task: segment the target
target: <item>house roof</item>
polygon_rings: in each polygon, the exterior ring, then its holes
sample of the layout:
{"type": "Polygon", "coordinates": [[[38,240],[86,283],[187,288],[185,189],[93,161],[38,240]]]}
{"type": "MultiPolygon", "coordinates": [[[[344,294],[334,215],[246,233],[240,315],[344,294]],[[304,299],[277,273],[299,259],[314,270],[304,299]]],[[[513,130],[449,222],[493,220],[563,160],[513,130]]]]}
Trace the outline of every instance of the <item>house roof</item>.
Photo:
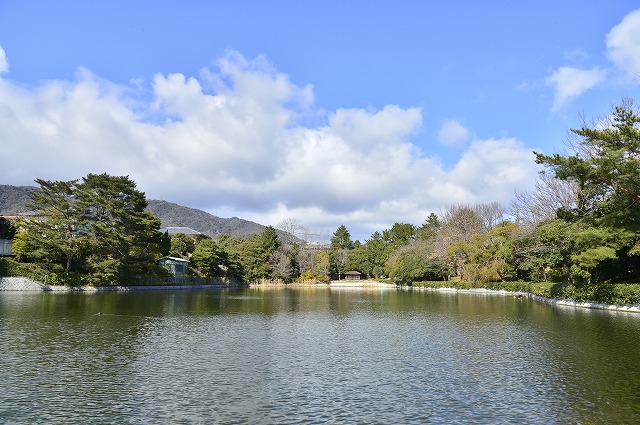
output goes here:
{"type": "Polygon", "coordinates": [[[189,261],[182,258],[167,256],[161,258],[157,261],[166,260],[172,260],[172,261],[188,263],[189,261]]]}
{"type": "Polygon", "coordinates": [[[162,233],[166,232],[170,235],[174,235],[180,233],[182,233],[188,235],[201,235],[202,233],[188,227],[165,227],[158,230],[162,233]]]}
{"type": "Polygon", "coordinates": [[[346,275],[361,275],[361,273],[357,271],[349,271],[344,274],[346,275]]]}

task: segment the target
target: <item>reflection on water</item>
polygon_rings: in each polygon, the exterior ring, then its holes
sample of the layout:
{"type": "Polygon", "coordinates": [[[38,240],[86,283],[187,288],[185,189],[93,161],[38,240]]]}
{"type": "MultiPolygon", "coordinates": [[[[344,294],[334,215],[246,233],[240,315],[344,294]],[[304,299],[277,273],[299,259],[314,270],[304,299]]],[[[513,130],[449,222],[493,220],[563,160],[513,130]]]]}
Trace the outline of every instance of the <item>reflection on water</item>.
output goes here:
{"type": "Polygon", "coordinates": [[[90,294],[0,293],[0,401],[0,422],[25,423],[277,423],[640,423],[640,316],[541,305],[529,300],[503,296],[387,290],[319,289],[280,288],[215,291],[107,293],[90,294]]]}

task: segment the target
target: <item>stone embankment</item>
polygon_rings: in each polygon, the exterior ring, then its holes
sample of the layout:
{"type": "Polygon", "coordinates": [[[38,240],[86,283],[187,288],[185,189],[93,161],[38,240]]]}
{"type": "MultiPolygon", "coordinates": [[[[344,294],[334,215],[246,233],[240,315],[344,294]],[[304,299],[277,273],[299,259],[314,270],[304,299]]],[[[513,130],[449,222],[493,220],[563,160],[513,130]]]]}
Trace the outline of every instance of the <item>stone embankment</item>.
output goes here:
{"type": "Polygon", "coordinates": [[[23,277],[0,277],[0,291],[44,291],[48,290],[48,287],[36,281],[23,277]]]}
{"type": "Polygon", "coordinates": [[[44,291],[67,292],[94,292],[117,291],[142,291],[165,290],[202,289],[234,288],[238,285],[166,285],[144,286],[118,286],[96,287],[91,286],[83,287],[58,286],[46,285],[34,280],[23,277],[0,277],[0,291],[44,291]]]}
{"type": "Polygon", "coordinates": [[[623,312],[640,313],[640,305],[636,304],[623,305],[617,304],[606,304],[593,301],[577,301],[568,299],[550,298],[526,292],[499,290],[493,290],[481,288],[464,289],[448,288],[410,287],[411,289],[432,291],[439,292],[454,292],[465,293],[488,294],[498,294],[523,298],[530,298],[542,303],[578,308],[583,308],[623,312]]]}

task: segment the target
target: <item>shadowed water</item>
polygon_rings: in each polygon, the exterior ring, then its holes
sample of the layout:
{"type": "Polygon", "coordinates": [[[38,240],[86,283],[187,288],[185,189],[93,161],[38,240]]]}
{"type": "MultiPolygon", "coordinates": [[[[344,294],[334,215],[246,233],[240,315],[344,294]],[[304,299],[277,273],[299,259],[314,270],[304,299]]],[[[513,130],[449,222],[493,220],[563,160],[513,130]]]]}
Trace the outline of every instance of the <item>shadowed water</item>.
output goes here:
{"type": "Polygon", "coordinates": [[[386,290],[285,289],[211,291],[108,293],[0,293],[0,423],[129,423],[133,424],[200,423],[248,424],[487,423],[640,423],[640,315],[615,313],[549,306],[507,296],[386,290]]]}

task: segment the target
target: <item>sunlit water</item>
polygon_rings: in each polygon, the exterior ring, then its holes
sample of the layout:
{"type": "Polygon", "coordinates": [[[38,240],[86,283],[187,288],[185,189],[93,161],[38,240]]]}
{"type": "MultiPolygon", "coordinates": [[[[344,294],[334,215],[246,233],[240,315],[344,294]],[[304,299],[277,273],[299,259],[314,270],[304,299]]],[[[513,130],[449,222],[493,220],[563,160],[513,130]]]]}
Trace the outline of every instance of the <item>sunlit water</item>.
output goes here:
{"type": "Polygon", "coordinates": [[[273,424],[544,423],[640,423],[640,315],[556,307],[506,296],[386,290],[312,289],[248,289],[227,291],[148,292],[83,294],[73,293],[0,293],[0,422],[16,424],[49,423],[210,424],[273,424]]]}

